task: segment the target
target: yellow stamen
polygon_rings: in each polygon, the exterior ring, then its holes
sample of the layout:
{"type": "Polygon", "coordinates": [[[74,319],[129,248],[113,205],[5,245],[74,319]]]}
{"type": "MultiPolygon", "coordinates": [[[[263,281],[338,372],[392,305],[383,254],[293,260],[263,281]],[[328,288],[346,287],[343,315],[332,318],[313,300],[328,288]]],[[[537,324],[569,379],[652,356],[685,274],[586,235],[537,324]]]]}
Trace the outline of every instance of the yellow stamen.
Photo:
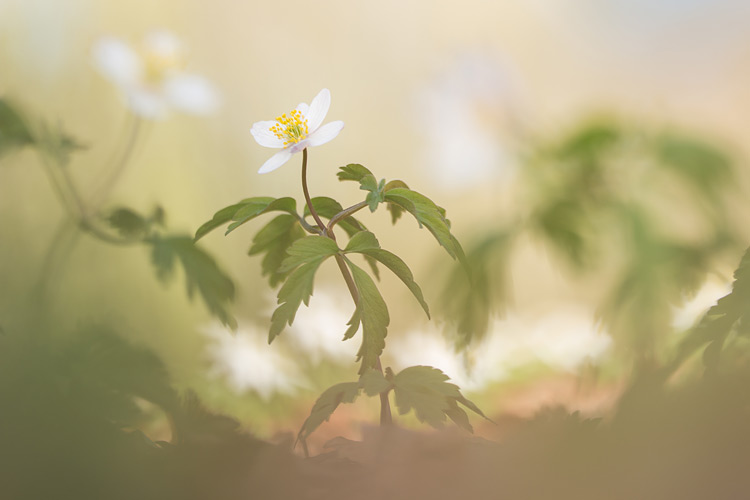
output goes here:
{"type": "Polygon", "coordinates": [[[276,123],[269,129],[278,139],[285,139],[284,147],[297,143],[305,139],[309,133],[307,120],[301,112],[295,109],[291,111],[289,116],[285,113],[275,119],[276,123]]]}

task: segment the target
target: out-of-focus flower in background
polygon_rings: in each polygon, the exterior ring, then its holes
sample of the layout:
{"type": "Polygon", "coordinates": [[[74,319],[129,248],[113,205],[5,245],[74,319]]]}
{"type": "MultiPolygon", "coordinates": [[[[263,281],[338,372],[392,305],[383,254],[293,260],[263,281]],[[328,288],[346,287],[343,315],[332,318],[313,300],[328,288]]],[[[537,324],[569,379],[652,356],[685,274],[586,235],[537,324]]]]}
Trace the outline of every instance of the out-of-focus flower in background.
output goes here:
{"type": "Polygon", "coordinates": [[[471,188],[491,180],[509,181],[514,172],[512,141],[518,135],[525,120],[520,91],[510,67],[502,61],[482,53],[469,52],[462,55],[423,88],[417,97],[417,126],[425,141],[422,166],[439,184],[452,188],[471,188]]]}
{"type": "Polygon", "coordinates": [[[219,97],[213,85],[203,77],[186,71],[186,51],[181,41],[169,31],[159,30],[147,35],[138,51],[119,38],[107,36],[97,41],[93,48],[93,57],[95,65],[100,73],[118,87],[123,94],[130,109],[136,114],[145,118],[163,118],[171,109],[194,114],[207,114],[212,112],[218,107],[219,97]]]}
{"type": "Polygon", "coordinates": [[[517,369],[531,363],[540,363],[556,371],[572,372],[588,361],[594,361],[606,354],[611,344],[611,338],[599,330],[592,320],[592,313],[581,308],[570,306],[563,309],[555,309],[542,316],[529,314],[511,316],[495,322],[491,328],[492,332],[472,353],[470,364],[463,363],[450,342],[437,331],[414,331],[404,336],[393,339],[392,353],[394,357],[394,365],[399,368],[417,364],[424,364],[439,367],[461,387],[467,390],[482,390],[492,383],[505,380],[517,369]]]}
{"type": "Polygon", "coordinates": [[[257,142],[262,146],[272,148],[282,149],[263,164],[257,173],[268,173],[278,168],[288,161],[292,156],[308,147],[318,146],[326,143],[335,138],[344,126],[344,121],[335,121],[321,126],[330,106],[331,99],[329,89],[323,88],[309,105],[305,103],[301,103],[287,115],[283,114],[274,120],[255,122],[252,127],[251,133],[257,142]]]}
{"type": "Polygon", "coordinates": [[[293,394],[303,383],[303,378],[293,361],[284,355],[277,349],[270,349],[265,340],[266,334],[241,328],[234,334],[224,327],[217,323],[206,328],[205,332],[210,339],[208,354],[211,363],[210,374],[215,377],[225,378],[231,387],[239,393],[250,390],[257,392],[261,397],[268,399],[275,393],[293,394]]]}

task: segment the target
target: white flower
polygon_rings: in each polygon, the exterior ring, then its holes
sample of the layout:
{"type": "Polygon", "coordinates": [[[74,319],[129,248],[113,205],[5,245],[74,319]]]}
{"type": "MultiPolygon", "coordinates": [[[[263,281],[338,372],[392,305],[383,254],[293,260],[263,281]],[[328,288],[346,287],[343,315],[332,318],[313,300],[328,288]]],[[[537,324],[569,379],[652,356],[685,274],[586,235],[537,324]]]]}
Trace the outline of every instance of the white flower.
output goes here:
{"type": "Polygon", "coordinates": [[[120,39],[112,37],[104,37],[97,42],[92,50],[95,64],[100,73],[115,84],[123,93],[131,110],[138,115],[148,118],[164,117],[170,108],[194,114],[205,114],[213,111],[218,106],[218,96],[212,85],[205,78],[184,71],[185,61],[185,50],[179,39],[167,31],[154,31],[146,37],[139,52],[120,39]]]}
{"type": "Polygon", "coordinates": [[[261,146],[282,149],[263,164],[257,173],[265,173],[270,172],[278,168],[288,161],[292,156],[308,147],[317,146],[327,143],[338,135],[345,124],[341,121],[335,121],[321,126],[330,106],[330,93],[328,89],[322,89],[309,105],[301,103],[292,111],[288,114],[283,114],[274,120],[257,122],[252,126],[251,133],[255,139],[261,146]]]}

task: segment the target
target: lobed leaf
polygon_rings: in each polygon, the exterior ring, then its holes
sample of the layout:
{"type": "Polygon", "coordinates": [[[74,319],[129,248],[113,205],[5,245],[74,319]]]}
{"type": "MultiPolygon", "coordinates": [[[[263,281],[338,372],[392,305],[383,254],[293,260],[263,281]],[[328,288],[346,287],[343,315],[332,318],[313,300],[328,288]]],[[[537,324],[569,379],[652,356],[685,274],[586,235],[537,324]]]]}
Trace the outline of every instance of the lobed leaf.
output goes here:
{"type": "Polygon", "coordinates": [[[369,175],[374,179],[372,172],[367,169],[367,168],[360,164],[349,164],[343,167],[340,167],[340,170],[337,174],[339,181],[345,181],[347,180],[359,182],[361,183],[363,178],[369,175]]]}
{"type": "Polygon", "coordinates": [[[389,268],[409,289],[423,308],[429,319],[430,316],[429,308],[424,299],[421,289],[414,280],[413,275],[409,268],[404,261],[394,254],[386,250],[381,249],[375,236],[371,233],[364,231],[354,236],[349,242],[344,251],[358,253],[372,258],[389,268]]]}
{"type": "MultiPolygon", "coordinates": [[[[345,209],[334,199],[327,197],[316,197],[311,199],[312,204],[319,216],[329,220],[345,209]]],[[[338,224],[347,234],[350,237],[360,231],[366,230],[366,227],[358,220],[352,216],[348,216],[339,222],[338,224]]],[[[308,208],[305,204],[304,215],[306,216],[311,215],[308,208]]]]}
{"type": "Polygon", "coordinates": [[[353,403],[359,395],[360,389],[359,382],[347,382],[337,384],[325,390],[316,401],[309,415],[303,424],[298,434],[297,439],[304,442],[307,437],[324,422],[328,421],[340,403],[353,403]]]}
{"type": "Polygon", "coordinates": [[[19,110],[17,110],[15,106],[5,99],[0,99],[0,158],[14,149],[20,148],[34,144],[34,138],[19,110]]]}
{"type": "Polygon", "coordinates": [[[280,214],[259,230],[253,239],[252,245],[248,252],[249,255],[265,253],[261,264],[263,276],[268,276],[269,284],[273,287],[282,281],[290,273],[281,271],[281,267],[289,249],[294,242],[306,235],[296,217],[288,214],[280,214]]]}
{"type": "Polygon", "coordinates": [[[385,346],[385,339],[390,319],[386,304],[372,279],[366,272],[354,264],[350,260],[346,259],[347,264],[351,270],[354,281],[359,293],[359,302],[357,306],[363,330],[363,340],[357,355],[362,362],[359,373],[362,374],[376,366],[377,360],[385,346]]]}
{"type": "Polygon", "coordinates": [[[420,227],[424,226],[432,233],[440,245],[444,247],[451,257],[456,258],[461,254],[460,246],[457,241],[452,235],[450,231],[450,226],[444,215],[444,211],[437,206],[428,198],[421,194],[406,188],[397,187],[389,190],[384,193],[384,197],[385,201],[395,204],[415,217],[420,227]]]}
{"type": "Polygon", "coordinates": [[[191,237],[187,236],[171,236],[149,238],[148,243],[152,245],[152,260],[156,268],[158,278],[164,282],[168,281],[174,273],[175,262],[179,260],[185,274],[188,295],[191,299],[196,289],[210,312],[214,315],[224,324],[236,329],[236,322],[227,310],[227,306],[234,298],[235,288],[232,281],[218,266],[213,258],[207,253],[195,245],[191,237]]]}
{"type": "Polygon", "coordinates": [[[334,241],[328,237],[313,235],[296,240],[287,250],[287,256],[282,263],[279,272],[288,272],[301,265],[307,263],[334,255],[339,251],[338,247],[334,241]]]}
{"type": "MultiPolygon", "coordinates": [[[[391,213],[392,223],[395,224],[404,212],[403,208],[396,204],[392,203],[386,203],[386,209],[391,213]]],[[[402,181],[398,180],[393,180],[384,185],[384,192],[388,191],[395,188],[404,188],[409,189],[407,184],[402,181]]]]}
{"type": "Polygon", "coordinates": [[[292,215],[297,216],[296,207],[296,202],[293,198],[287,197],[275,199],[266,204],[261,202],[257,203],[247,203],[240,207],[232,217],[233,223],[229,225],[225,234],[228,234],[236,229],[245,223],[262,214],[274,211],[282,211],[287,212],[292,215]]]}
{"type": "Polygon", "coordinates": [[[303,302],[307,307],[313,291],[314,276],[318,268],[327,257],[327,255],[308,262],[296,268],[288,277],[278,293],[278,303],[279,305],[272,315],[268,339],[269,344],[281,333],[286,326],[292,324],[298,309],[303,302]]]}
{"type": "Polygon", "coordinates": [[[439,369],[427,366],[414,366],[404,369],[393,377],[393,384],[396,405],[401,415],[413,410],[419,420],[435,427],[441,427],[448,417],[461,427],[472,432],[466,413],[459,407],[459,403],[486,418],[476,405],[464,397],[456,385],[448,382],[449,378],[439,369]]]}

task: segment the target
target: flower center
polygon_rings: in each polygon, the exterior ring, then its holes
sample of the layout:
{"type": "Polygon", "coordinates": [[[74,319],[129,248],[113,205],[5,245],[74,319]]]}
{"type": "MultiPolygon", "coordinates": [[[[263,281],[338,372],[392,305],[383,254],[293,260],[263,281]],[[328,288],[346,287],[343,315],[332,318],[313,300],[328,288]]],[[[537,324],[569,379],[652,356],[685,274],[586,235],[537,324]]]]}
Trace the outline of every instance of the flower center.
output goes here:
{"type": "Polygon", "coordinates": [[[186,65],[182,54],[178,52],[168,52],[152,50],[145,50],[143,54],[143,59],[145,63],[145,80],[152,84],[160,84],[169,74],[178,72],[186,65]]]}
{"type": "Polygon", "coordinates": [[[292,110],[289,115],[283,114],[275,119],[276,123],[269,129],[278,139],[285,139],[284,147],[298,143],[306,138],[309,132],[307,120],[299,110],[292,110]]]}

